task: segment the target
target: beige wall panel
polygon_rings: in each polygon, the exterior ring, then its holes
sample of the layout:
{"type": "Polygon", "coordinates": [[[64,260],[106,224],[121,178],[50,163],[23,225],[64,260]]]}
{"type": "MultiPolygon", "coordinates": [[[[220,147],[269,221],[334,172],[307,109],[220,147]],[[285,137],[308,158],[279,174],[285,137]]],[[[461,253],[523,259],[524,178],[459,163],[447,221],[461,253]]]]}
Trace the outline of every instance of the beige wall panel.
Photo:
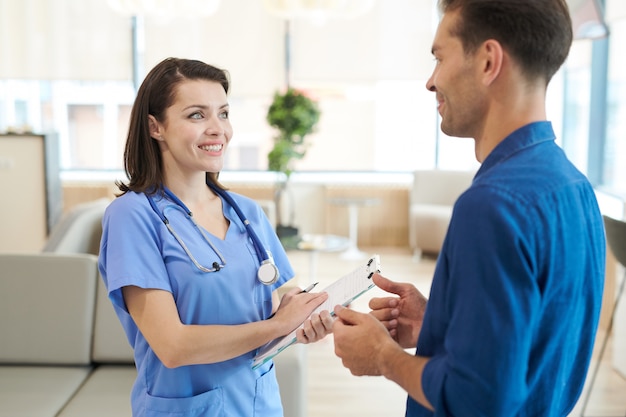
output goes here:
{"type": "Polygon", "coordinates": [[[40,136],[21,136],[0,136],[0,188],[2,196],[2,204],[0,204],[0,252],[28,252],[40,250],[45,242],[47,235],[47,223],[44,138],[40,136]]]}
{"type": "MultiPolygon", "coordinates": [[[[295,204],[294,225],[299,228],[300,233],[330,234],[348,236],[348,214],[346,206],[332,205],[330,199],[340,197],[375,197],[379,199],[379,203],[373,206],[359,208],[358,237],[358,244],[364,246],[392,246],[401,247],[408,246],[408,198],[409,191],[407,186],[377,184],[357,185],[348,184],[342,185],[329,185],[317,183],[290,183],[290,192],[295,204]]],[[[104,197],[112,199],[115,188],[109,183],[94,184],[74,183],[64,183],[64,199],[66,211],[76,204],[104,197]]],[[[230,190],[257,200],[273,200],[274,187],[272,183],[223,182],[230,190]]]]}

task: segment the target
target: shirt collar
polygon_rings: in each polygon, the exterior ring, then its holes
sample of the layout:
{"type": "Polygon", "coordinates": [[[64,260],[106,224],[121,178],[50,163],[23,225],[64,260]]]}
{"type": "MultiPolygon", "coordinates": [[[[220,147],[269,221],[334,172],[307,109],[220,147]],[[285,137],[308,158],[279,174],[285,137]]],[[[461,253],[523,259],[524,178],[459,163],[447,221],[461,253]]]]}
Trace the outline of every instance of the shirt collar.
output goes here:
{"type": "Polygon", "coordinates": [[[522,150],[543,142],[554,141],[556,137],[550,121],[540,121],[528,124],[516,130],[509,135],[496,146],[483,162],[477,174],[477,176],[522,150]]]}

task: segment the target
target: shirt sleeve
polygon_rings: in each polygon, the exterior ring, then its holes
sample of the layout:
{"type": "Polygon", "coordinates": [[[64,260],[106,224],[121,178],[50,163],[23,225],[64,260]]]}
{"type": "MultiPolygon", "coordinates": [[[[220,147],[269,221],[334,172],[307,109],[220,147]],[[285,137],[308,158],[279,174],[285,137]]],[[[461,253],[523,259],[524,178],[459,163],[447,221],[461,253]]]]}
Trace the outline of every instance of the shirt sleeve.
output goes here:
{"type": "Polygon", "coordinates": [[[478,188],[464,194],[456,203],[439,264],[446,270],[448,279],[436,283],[443,288],[433,288],[430,303],[446,310],[434,315],[447,320],[446,333],[438,336],[446,342],[440,352],[419,352],[432,357],[424,370],[422,381],[426,396],[438,411],[436,415],[500,415],[515,415],[515,408],[525,399],[527,387],[525,381],[531,350],[531,330],[534,326],[535,315],[540,303],[540,291],[535,281],[536,269],[534,258],[536,247],[533,217],[534,210],[514,200],[505,193],[478,188]]]}
{"type": "Polygon", "coordinates": [[[156,214],[152,210],[143,194],[128,193],[117,199],[107,208],[103,220],[103,232],[99,263],[99,267],[111,299],[115,305],[123,310],[127,311],[121,292],[122,287],[132,285],[144,288],[160,289],[171,292],[171,288],[160,248],[160,229],[165,227],[156,214]]]}

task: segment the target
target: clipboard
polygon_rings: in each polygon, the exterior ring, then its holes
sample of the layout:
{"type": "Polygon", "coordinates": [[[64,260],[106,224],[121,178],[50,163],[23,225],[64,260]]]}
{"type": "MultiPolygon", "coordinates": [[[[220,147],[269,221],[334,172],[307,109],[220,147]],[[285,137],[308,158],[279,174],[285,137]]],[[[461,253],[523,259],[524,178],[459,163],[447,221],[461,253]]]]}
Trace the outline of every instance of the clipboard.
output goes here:
{"type": "MultiPolygon", "coordinates": [[[[347,306],[367,291],[375,286],[371,278],[376,273],[380,273],[380,262],[379,255],[375,254],[365,263],[348,274],[343,276],[320,291],[328,293],[328,299],[314,310],[313,313],[318,313],[324,310],[328,310],[334,316],[333,308],[337,305],[347,306]]],[[[275,339],[259,349],[252,363],[252,369],[255,369],[262,365],[296,342],[296,329],[288,335],[275,339]]]]}

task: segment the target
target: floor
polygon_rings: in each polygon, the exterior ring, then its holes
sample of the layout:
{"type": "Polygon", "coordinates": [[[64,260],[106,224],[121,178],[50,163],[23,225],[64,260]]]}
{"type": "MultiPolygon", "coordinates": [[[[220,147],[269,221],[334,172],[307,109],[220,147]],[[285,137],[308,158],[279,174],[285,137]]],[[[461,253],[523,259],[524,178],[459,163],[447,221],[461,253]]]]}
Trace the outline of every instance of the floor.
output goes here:
{"type": "MultiPolygon", "coordinates": [[[[404,416],[406,394],[396,385],[385,379],[378,377],[354,377],[342,365],[340,360],[334,355],[332,335],[318,343],[308,346],[308,384],[309,388],[308,405],[309,417],[366,417],[383,416],[387,417],[404,416]]],[[[611,363],[611,345],[609,340],[608,347],[601,363],[598,374],[586,407],[583,407],[588,390],[586,386],[579,403],[569,417],[626,417],[626,378],[612,369],[611,363]]],[[[396,248],[360,248],[369,254],[378,253],[380,257],[382,274],[397,281],[412,282],[423,292],[428,294],[435,262],[433,258],[425,258],[418,262],[414,261],[408,249],[396,248]]],[[[299,285],[304,286],[313,281],[320,281],[319,289],[359,266],[362,261],[344,260],[339,253],[316,253],[290,251],[289,255],[295,270],[299,285]],[[318,276],[313,280],[309,275],[312,271],[318,276]]],[[[371,297],[383,294],[382,290],[374,288],[352,304],[352,308],[361,311],[368,311],[367,302],[371,297]]],[[[604,333],[598,335],[596,346],[596,357],[599,350],[604,333]]],[[[587,386],[593,373],[590,371],[587,386]]],[[[595,366],[595,359],[591,369],[595,366]]]]}

